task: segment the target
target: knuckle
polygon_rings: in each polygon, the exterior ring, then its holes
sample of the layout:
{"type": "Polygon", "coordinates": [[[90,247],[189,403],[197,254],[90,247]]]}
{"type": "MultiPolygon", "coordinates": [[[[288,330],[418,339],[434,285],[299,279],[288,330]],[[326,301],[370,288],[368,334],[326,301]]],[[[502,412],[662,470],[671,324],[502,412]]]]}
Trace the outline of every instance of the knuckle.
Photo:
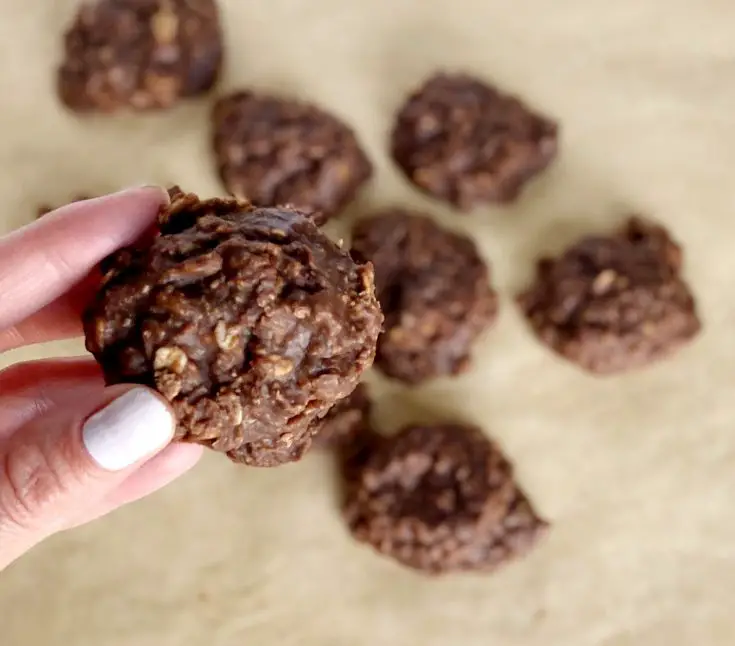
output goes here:
{"type": "Polygon", "coordinates": [[[74,278],[79,272],[78,262],[74,258],[67,254],[67,250],[62,247],[52,246],[46,250],[43,256],[42,263],[44,265],[44,275],[48,275],[52,281],[67,282],[70,278],[74,278]]]}
{"type": "Polygon", "coordinates": [[[47,512],[64,493],[65,487],[57,465],[50,459],[42,448],[34,444],[17,443],[4,455],[0,464],[0,524],[6,523],[22,530],[33,531],[41,529],[47,512]]]}

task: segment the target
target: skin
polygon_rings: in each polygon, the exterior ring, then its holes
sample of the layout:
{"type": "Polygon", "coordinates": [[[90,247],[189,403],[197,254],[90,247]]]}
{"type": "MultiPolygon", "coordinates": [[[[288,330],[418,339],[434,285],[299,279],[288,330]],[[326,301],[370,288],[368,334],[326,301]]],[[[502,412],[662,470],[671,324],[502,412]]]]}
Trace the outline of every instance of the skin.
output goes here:
{"type": "MultiPolygon", "coordinates": [[[[201,455],[202,447],[172,443],[128,468],[113,472],[105,471],[94,462],[81,441],[81,428],[87,418],[130,388],[126,386],[105,387],[100,370],[93,360],[87,358],[49,359],[12,365],[0,372],[0,570],[50,535],[84,524],[162,488],[195,465],[201,455]]],[[[65,206],[0,239],[0,352],[31,344],[81,336],[81,312],[99,282],[94,269],[102,258],[150,231],[160,206],[169,200],[165,191],[156,187],[135,189],[65,206]]]]}

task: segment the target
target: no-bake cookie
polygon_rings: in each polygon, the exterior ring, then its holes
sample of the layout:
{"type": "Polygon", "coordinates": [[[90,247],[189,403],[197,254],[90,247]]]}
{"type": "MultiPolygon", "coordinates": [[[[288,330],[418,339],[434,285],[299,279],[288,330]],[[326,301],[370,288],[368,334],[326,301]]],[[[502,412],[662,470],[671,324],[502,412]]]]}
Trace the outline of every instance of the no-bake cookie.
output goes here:
{"type": "Polygon", "coordinates": [[[442,74],[432,77],[410,96],[398,113],[392,135],[392,156],[409,180],[425,192],[462,210],[486,203],[506,203],[516,198],[527,181],[548,166],[557,153],[557,125],[550,119],[531,110],[515,97],[508,96],[480,80],[464,74],[442,74]]]}
{"type": "Polygon", "coordinates": [[[454,571],[491,570],[505,562],[528,552],[546,531],[549,525],[537,515],[525,495],[514,482],[512,466],[497,447],[477,427],[452,424],[431,426],[410,426],[375,446],[348,488],[344,512],[348,524],[355,537],[403,564],[430,574],[440,574],[454,571]]]}
{"type": "Polygon", "coordinates": [[[469,365],[471,347],[479,335],[495,321],[498,308],[497,296],[491,286],[488,267],[470,238],[439,226],[428,215],[399,209],[390,209],[357,222],[353,230],[352,253],[359,260],[372,262],[375,269],[376,290],[385,318],[384,334],[379,338],[376,364],[385,374],[410,384],[416,384],[438,376],[459,374],[469,365]]]}
{"type": "Polygon", "coordinates": [[[557,258],[544,258],[539,261],[535,283],[517,299],[523,311],[539,338],[554,351],[592,373],[604,374],[621,372],[650,363],[670,354],[696,336],[701,327],[692,291],[682,277],[682,250],[663,227],[636,217],[630,219],[613,235],[588,236],[580,240],[557,258]]]}
{"type": "Polygon", "coordinates": [[[311,213],[318,225],[339,212],[354,198],[361,187],[372,175],[372,165],[363,151],[352,129],[335,116],[314,105],[294,100],[248,92],[237,92],[218,100],[213,113],[215,154],[220,175],[227,190],[260,206],[291,205],[311,213]]]}
{"type": "Polygon", "coordinates": [[[57,88],[61,100],[67,107],[80,112],[92,111],[111,112],[123,108],[142,110],[169,108],[180,99],[206,93],[214,86],[220,73],[223,55],[222,34],[216,0],[96,0],[83,3],[65,35],[63,61],[58,70],[57,88]]]}
{"type": "Polygon", "coordinates": [[[303,213],[287,208],[258,208],[235,198],[203,200],[174,188],[170,206],[162,209],[159,218],[160,233],[152,241],[118,251],[103,263],[104,278],[100,292],[84,316],[87,347],[101,364],[108,383],[134,382],[154,387],[171,403],[178,417],[177,439],[200,443],[227,454],[233,461],[258,466],[271,466],[298,459],[309,447],[317,418],[324,416],[335,403],[351,393],[372,361],[383,317],[374,294],[372,266],[356,263],[333,243],[303,213]]]}

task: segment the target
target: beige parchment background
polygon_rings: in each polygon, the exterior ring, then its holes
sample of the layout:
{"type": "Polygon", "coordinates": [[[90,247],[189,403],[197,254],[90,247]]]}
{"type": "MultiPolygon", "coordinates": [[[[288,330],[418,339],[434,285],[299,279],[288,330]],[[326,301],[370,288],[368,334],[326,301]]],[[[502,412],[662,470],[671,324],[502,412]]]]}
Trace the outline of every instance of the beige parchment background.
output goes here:
{"type": "MultiPolygon", "coordinates": [[[[245,85],[292,93],[321,102],[354,123],[377,166],[376,180],[335,231],[368,208],[395,203],[427,207],[443,221],[476,235],[504,300],[500,323],[479,345],[474,370],[460,379],[438,381],[414,392],[376,381],[378,423],[390,430],[407,421],[450,415],[480,423],[500,441],[517,465],[518,478],[554,527],[550,539],[528,558],[491,576],[426,580],[352,542],[340,522],[330,459],[313,454],[298,465],[272,470],[239,469],[214,454],[174,486],[109,518],[47,541],[0,575],[0,643],[4,646],[376,646],[730,646],[735,636],[735,292],[735,6],[729,0],[302,0],[223,1],[229,56],[223,90],[245,85]],[[555,359],[531,337],[510,298],[529,279],[535,254],[558,250],[584,232],[606,229],[631,209],[662,219],[685,245],[688,276],[699,299],[706,330],[694,345],[657,367],[620,378],[594,379],[555,359]],[[385,143],[393,111],[408,90],[438,66],[476,71],[560,119],[563,129],[560,161],[515,206],[459,216],[415,193],[390,166],[385,143]]],[[[0,0],[0,193],[2,230],[29,223],[39,202],[63,202],[78,193],[101,192],[132,184],[175,181],[207,195],[220,191],[208,153],[208,101],[195,102],[161,116],[76,119],[59,108],[52,93],[61,30],[73,12],[75,0],[0,0]]],[[[81,343],[9,353],[0,365],[45,354],[80,352],[81,343]]]]}

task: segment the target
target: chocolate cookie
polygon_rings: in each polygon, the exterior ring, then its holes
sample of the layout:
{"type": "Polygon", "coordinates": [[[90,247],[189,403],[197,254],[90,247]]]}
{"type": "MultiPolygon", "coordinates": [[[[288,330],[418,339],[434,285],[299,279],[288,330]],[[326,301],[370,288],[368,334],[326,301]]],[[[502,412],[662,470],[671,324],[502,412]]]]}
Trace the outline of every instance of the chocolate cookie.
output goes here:
{"type": "Polygon", "coordinates": [[[314,435],[314,445],[323,448],[333,448],[345,443],[349,443],[354,436],[368,426],[371,403],[367,387],[364,383],[360,383],[350,395],[339,401],[330,409],[326,416],[318,422],[318,429],[314,435]]]}
{"type": "Polygon", "coordinates": [[[74,111],[97,111],[110,112],[123,108],[142,110],[169,108],[181,98],[199,95],[211,90],[218,78],[223,58],[222,34],[215,0],[97,0],[83,3],[65,36],[64,45],[64,59],[58,71],[58,92],[62,102],[74,111]]]}
{"type": "Polygon", "coordinates": [[[372,176],[372,165],[361,148],[353,131],[338,118],[313,105],[292,100],[244,92],[238,92],[221,99],[214,108],[214,148],[220,174],[226,188],[235,195],[246,197],[257,205],[266,206],[288,204],[311,212],[317,224],[321,224],[344,208],[356,195],[359,189],[372,176]]]}
{"type": "Polygon", "coordinates": [[[159,214],[160,234],[151,241],[116,252],[103,263],[104,278],[101,291],[84,316],[87,346],[103,368],[108,383],[134,382],[154,387],[170,401],[178,417],[177,439],[200,443],[228,454],[233,461],[258,466],[271,466],[299,459],[310,445],[315,420],[353,391],[365,369],[371,365],[382,318],[374,293],[372,267],[356,263],[325,236],[304,214],[288,208],[257,208],[235,198],[202,200],[174,189],[171,204],[159,214]]]}
{"type": "Polygon", "coordinates": [[[410,426],[379,444],[365,461],[355,484],[348,488],[344,515],[355,537],[407,566],[433,574],[473,570],[491,570],[508,560],[525,554],[547,530],[548,524],[537,515],[523,493],[514,482],[512,467],[495,444],[488,440],[478,428],[453,424],[433,426],[410,426]]]}
{"type": "Polygon", "coordinates": [[[638,367],[666,356],[693,338],[701,327],[692,293],[680,274],[682,263],[682,251],[664,228],[634,217],[613,235],[584,237],[556,259],[544,258],[538,262],[536,282],[519,297],[520,306],[540,339],[556,352],[591,372],[602,374],[620,372],[638,367]]]}
{"type": "Polygon", "coordinates": [[[437,74],[411,95],[398,113],[392,136],[392,154],[395,161],[409,179],[421,190],[462,210],[468,210],[477,205],[492,202],[505,203],[516,198],[526,181],[548,166],[557,153],[557,125],[549,119],[531,111],[516,98],[503,95],[496,89],[473,77],[461,74],[437,74]]]}
{"type": "Polygon", "coordinates": [[[379,338],[376,365],[387,375],[411,384],[417,384],[437,376],[458,374],[468,367],[471,347],[479,335],[495,321],[498,309],[497,296],[490,284],[488,268],[471,239],[441,227],[426,215],[394,208],[358,222],[353,229],[352,253],[354,257],[374,263],[376,290],[385,318],[384,334],[379,338]]]}
{"type": "Polygon", "coordinates": [[[48,213],[71,203],[93,199],[93,196],[79,195],[74,198],[69,202],[67,204],[54,206],[48,205],[48,204],[39,206],[37,210],[37,217],[39,218],[48,213]]]}

